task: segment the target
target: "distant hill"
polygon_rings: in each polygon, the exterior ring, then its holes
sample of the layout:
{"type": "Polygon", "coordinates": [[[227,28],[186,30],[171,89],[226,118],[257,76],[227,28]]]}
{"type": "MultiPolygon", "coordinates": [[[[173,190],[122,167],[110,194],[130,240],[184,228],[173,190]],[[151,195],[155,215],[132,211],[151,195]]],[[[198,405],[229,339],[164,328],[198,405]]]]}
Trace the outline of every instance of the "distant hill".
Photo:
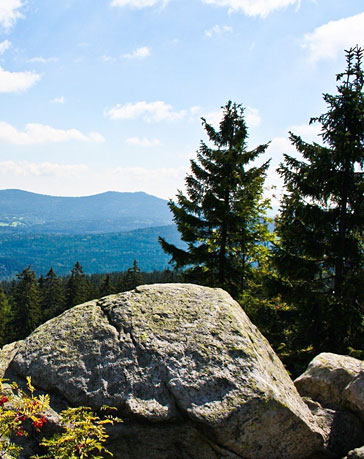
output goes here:
{"type": "Polygon", "coordinates": [[[134,229],[168,225],[172,223],[172,216],[165,200],[140,192],[133,193],[109,192],[83,197],[60,197],[44,195],[15,189],[0,190],[0,232],[14,232],[79,234],[90,233],[103,233],[132,230],[134,229]]]}
{"type": "Polygon", "coordinates": [[[147,228],[126,232],[95,234],[67,235],[30,235],[22,233],[0,233],[0,279],[10,278],[29,265],[38,275],[47,273],[50,267],[54,269],[57,275],[64,275],[69,274],[72,267],[77,260],[81,263],[86,273],[98,273],[118,271],[123,271],[132,266],[134,259],[136,259],[140,268],[144,271],[162,270],[166,268],[170,257],[163,252],[158,242],[158,236],[162,236],[168,241],[181,247],[186,246],[180,241],[180,236],[175,225],[147,228]]]}

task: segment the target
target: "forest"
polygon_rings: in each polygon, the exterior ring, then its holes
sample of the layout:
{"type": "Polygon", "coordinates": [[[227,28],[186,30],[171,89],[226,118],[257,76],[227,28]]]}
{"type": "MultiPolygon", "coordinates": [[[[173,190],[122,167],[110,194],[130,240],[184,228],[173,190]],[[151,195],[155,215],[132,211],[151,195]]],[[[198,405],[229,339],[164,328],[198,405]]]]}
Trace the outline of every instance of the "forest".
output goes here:
{"type": "Polygon", "coordinates": [[[248,133],[243,106],[229,101],[223,108],[223,117],[217,130],[202,117],[202,124],[211,143],[202,142],[186,178],[186,192],[179,191],[175,201],[171,200],[169,206],[184,246],[162,234],[159,240],[174,269],[151,273],[141,272],[138,265],[140,259],[123,273],[84,275],[81,264],[77,261],[69,276],[58,277],[51,267],[46,276],[36,277],[30,266],[23,269],[14,281],[3,281],[0,293],[0,344],[23,338],[42,323],[76,304],[113,293],[128,290],[143,283],[164,282],[190,282],[225,289],[236,299],[269,341],[292,375],[300,374],[311,359],[320,352],[327,351],[364,358],[364,202],[364,95],[363,50],[357,46],[346,52],[347,67],[337,78],[337,95],[323,94],[327,111],[309,121],[321,125],[321,143],[309,143],[294,133],[290,132],[290,140],[298,152],[296,157],[286,155],[278,170],[285,186],[278,215],[273,222],[267,215],[270,208],[270,200],[265,197],[264,190],[269,161],[259,164],[259,158],[267,149],[269,142],[247,151],[248,133]]]}
{"type": "Polygon", "coordinates": [[[47,273],[51,266],[60,275],[67,275],[76,259],[80,262],[87,273],[104,273],[128,269],[136,258],[142,271],[163,270],[168,266],[168,256],[163,251],[158,243],[158,236],[163,236],[177,244],[181,243],[179,234],[174,225],[162,226],[136,229],[132,231],[118,232],[67,234],[41,234],[37,233],[25,234],[21,232],[7,233],[0,233],[0,279],[5,279],[13,277],[29,264],[37,275],[47,273]]]}
{"type": "Polygon", "coordinates": [[[170,270],[146,272],[141,271],[135,259],[132,266],[125,271],[105,274],[85,274],[82,265],[77,261],[72,269],[70,274],[66,276],[58,276],[52,267],[45,276],[37,277],[34,271],[29,267],[25,268],[12,280],[4,280],[0,282],[0,346],[10,342],[25,338],[39,325],[72,307],[90,300],[133,289],[137,286],[144,284],[176,282],[181,281],[180,275],[175,271],[170,270]]]}

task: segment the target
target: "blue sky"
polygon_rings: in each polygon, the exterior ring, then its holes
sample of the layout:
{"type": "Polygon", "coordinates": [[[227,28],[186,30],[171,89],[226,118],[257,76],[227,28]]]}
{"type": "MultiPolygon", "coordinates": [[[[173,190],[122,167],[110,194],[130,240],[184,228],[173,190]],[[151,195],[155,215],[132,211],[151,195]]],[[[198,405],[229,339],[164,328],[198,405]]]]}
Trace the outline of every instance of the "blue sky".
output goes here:
{"type": "Polygon", "coordinates": [[[275,170],[284,153],[295,153],[287,138],[290,129],[307,140],[314,139],[318,132],[318,126],[308,126],[309,117],[320,115],[325,109],[322,99],[322,92],[335,93],[335,74],[345,69],[344,49],[358,44],[364,47],[364,4],[362,0],[67,0],[0,0],[0,188],[19,188],[46,194],[73,196],[94,194],[109,190],[122,191],[143,191],[164,198],[173,198],[177,188],[183,188],[185,175],[204,135],[200,120],[201,115],[217,127],[219,120],[219,108],[229,100],[243,104],[249,129],[249,143],[251,147],[271,141],[266,157],[273,158],[267,184],[281,186],[275,170]]]}

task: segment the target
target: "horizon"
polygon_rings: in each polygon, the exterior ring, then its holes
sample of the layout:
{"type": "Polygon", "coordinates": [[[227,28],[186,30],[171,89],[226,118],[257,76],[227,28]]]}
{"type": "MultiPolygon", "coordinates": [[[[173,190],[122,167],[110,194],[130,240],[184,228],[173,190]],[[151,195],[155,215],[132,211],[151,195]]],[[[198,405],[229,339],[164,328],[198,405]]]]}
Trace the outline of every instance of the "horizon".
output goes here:
{"type": "Polygon", "coordinates": [[[135,191],[129,192],[127,191],[107,190],[99,193],[83,195],[59,195],[35,192],[28,190],[17,188],[7,188],[3,189],[0,189],[0,193],[4,191],[18,191],[33,194],[51,197],[75,198],[90,197],[111,193],[130,194],[145,194],[160,199],[165,200],[167,199],[161,198],[157,197],[159,196],[152,195],[143,191],[135,191]]]}
{"type": "MultiPolygon", "coordinates": [[[[293,131],[307,141],[319,140],[319,125],[309,125],[310,118],[324,113],[326,108],[322,98],[323,93],[336,94],[336,74],[345,69],[345,49],[357,45],[364,47],[364,5],[358,0],[342,2],[305,0],[260,0],[187,0],[183,3],[170,0],[105,0],[96,4],[90,0],[70,0],[54,4],[50,10],[44,0],[8,0],[0,13],[0,98],[0,184],[6,189],[19,189],[40,194],[67,197],[81,197],[99,194],[112,190],[119,192],[142,192],[164,199],[174,199],[178,188],[184,190],[184,179],[201,141],[206,139],[200,116],[217,128],[221,115],[220,107],[230,100],[243,105],[249,132],[248,149],[271,141],[266,154],[258,162],[272,158],[266,186],[277,186],[278,196],[283,182],[274,171],[283,158],[283,153],[296,154],[288,138],[288,131],[293,131]]],[[[272,202],[276,208],[279,197],[272,202]]]]}

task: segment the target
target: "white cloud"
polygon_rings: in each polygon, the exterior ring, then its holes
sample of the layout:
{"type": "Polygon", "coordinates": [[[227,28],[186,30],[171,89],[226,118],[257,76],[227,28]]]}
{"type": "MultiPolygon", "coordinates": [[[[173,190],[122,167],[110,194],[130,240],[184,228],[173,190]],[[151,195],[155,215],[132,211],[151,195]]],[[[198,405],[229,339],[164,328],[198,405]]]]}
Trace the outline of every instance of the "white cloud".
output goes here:
{"type": "Polygon", "coordinates": [[[228,26],[222,26],[216,25],[213,27],[205,31],[205,35],[210,38],[215,35],[221,35],[225,33],[230,33],[233,31],[232,27],[228,26]]]}
{"type": "Polygon", "coordinates": [[[253,108],[251,107],[247,107],[245,111],[245,119],[248,126],[249,127],[256,127],[260,126],[261,122],[261,117],[260,117],[258,109],[253,108]]]}
{"type": "Polygon", "coordinates": [[[266,195],[270,197],[274,194],[272,201],[273,206],[279,207],[280,201],[284,186],[283,178],[277,173],[277,168],[284,159],[283,155],[286,154],[301,160],[302,156],[296,149],[289,139],[288,131],[290,131],[296,135],[301,136],[303,141],[311,143],[312,142],[322,142],[322,140],[319,136],[320,132],[320,125],[318,124],[307,125],[308,124],[294,125],[287,129],[287,137],[277,137],[272,139],[266,153],[267,158],[271,158],[270,166],[265,184],[268,187],[274,187],[277,189],[273,192],[267,192],[266,195]]]}
{"type": "Polygon", "coordinates": [[[84,140],[89,141],[97,143],[102,143],[106,140],[105,139],[101,133],[97,132],[91,132],[86,135],[85,134],[85,139],[81,139],[84,140]]]}
{"type": "Polygon", "coordinates": [[[105,55],[101,56],[101,59],[103,62],[107,62],[116,61],[116,59],[108,55],[105,55]]]}
{"type": "Polygon", "coordinates": [[[352,47],[358,44],[360,46],[364,46],[364,12],[357,15],[330,22],[317,28],[311,33],[305,34],[302,46],[309,51],[311,61],[315,62],[321,59],[335,59],[338,53],[342,54],[344,49],[352,47]]]}
{"type": "Polygon", "coordinates": [[[93,132],[86,134],[81,133],[79,130],[75,129],[64,130],[41,124],[35,123],[30,123],[26,125],[24,131],[18,131],[15,127],[8,123],[4,122],[0,122],[0,141],[18,145],[29,145],[49,143],[67,142],[72,140],[96,142],[103,142],[104,140],[103,136],[99,133],[93,132]]]}
{"type": "Polygon", "coordinates": [[[11,72],[7,71],[0,67],[0,93],[20,92],[25,90],[29,88],[39,81],[42,76],[36,73],[28,71],[24,72],[11,72]]]}
{"type": "Polygon", "coordinates": [[[218,126],[220,123],[222,119],[222,112],[220,111],[212,111],[214,112],[209,112],[202,116],[205,118],[208,124],[210,124],[214,126],[218,126]]]}
{"type": "Polygon", "coordinates": [[[295,148],[290,141],[288,137],[288,132],[286,137],[276,137],[271,141],[267,150],[267,155],[272,158],[271,163],[275,168],[283,159],[283,154],[293,155],[297,152],[295,148]]]}
{"type": "MultiPolygon", "coordinates": [[[[246,107],[244,114],[245,120],[249,128],[256,127],[260,126],[261,122],[261,118],[257,109],[250,107],[246,107]]],[[[203,116],[209,124],[217,127],[220,123],[222,119],[223,113],[221,110],[219,111],[210,112],[203,116]]]]}
{"type": "Polygon", "coordinates": [[[101,175],[98,179],[101,183],[105,183],[106,189],[114,189],[122,191],[143,191],[167,199],[172,198],[176,195],[177,189],[183,189],[186,175],[189,169],[186,162],[186,166],[182,166],[174,168],[160,168],[150,169],[139,167],[118,168],[112,171],[107,171],[101,175]],[[119,188],[122,183],[122,189],[119,188]]]}
{"type": "Polygon", "coordinates": [[[134,103],[128,103],[124,105],[117,104],[117,105],[109,109],[105,109],[104,114],[112,120],[123,119],[132,119],[141,118],[149,122],[166,120],[171,121],[183,118],[187,112],[184,110],[178,112],[173,111],[173,107],[162,101],[149,102],[143,101],[134,103]]]}
{"type": "Polygon", "coordinates": [[[158,168],[130,167],[114,169],[100,166],[94,169],[90,164],[61,164],[50,162],[37,163],[28,161],[5,161],[0,163],[1,188],[14,188],[23,189],[39,193],[63,196],[84,196],[104,192],[109,190],[125,192],[143,191],[166,199],[175,197],[177,188],[183,189],[185,177],[189,169],[188,161],[185,166],[173,168],[158,168]]]}
{"type": "Polygon", "coordinates": [[[44,64],[54,62],[58,62],[59,59],[56,57],[50,57],[46,58],[41,56],[39,56],[28,59],[29,64],[30,63],[39,63],[44,64]]]}
{"type": "Polygon", "coordinates": [[[271,165],[277,166],[283,159],[283,154],[287,154],[295,157],[299,157],[300,155],[292,144],[289,138],[289,132],[290,132],[301,137],[303,141],[310,143],[313,142],[322,142],[322,140],[319,136],[321,128],[319,123],[308,125],[309,124],[294,125],[290,126],[287,130],[287,137],[276,137],[272,139],[268,148],[267,153],[269,157],[272,157],[271,165]]]}
{"type": "MultiPolygon", "coordinates": [[[[104,114],[112,120],[121,119],[129,119],[142,118],[147,121],[151,121],[174,120],[184,118],[188,113],[191,117],[190,121],[196,121],[196,115],[199,119],[202,115],[207,121],[210,124],[218,126],[222,118],[223,113],[222,110],[201,114],[201,107],[197,106],[190,107],[189,110],[173,111],[173,107],[162,101],[158,101],[149,103],[142,101],[140,102],[132,103],[128,103],[124,105],[117,105],[109,109],[105,109],[104,114]]],[[[249,127],[258,127],[261,123],[261,118],[258,109],[250,107],[246,107],[245,112],[245,119],[249,127]]]]}
{"type": "Polygon", "coordinates": [[[64,96],[60,96],[62,97],[57,97],[51,100],[50,102],[52,103],[59,104],[63,104],[65,103],[65,99],[64,96]]]}
{"type": "Polygon", "coordinates": [[[131,53],[123,54],[122,56],[123,58],[132,59],[142,59],[147,57],[150,56],[151,52],[151,50],[150,48],[145,46],[146,47],[140,47],[135,50],[131,53]]]}
{"type": "Polygon", "coordinates": [[[159,139],[152,139],[135,137],[131,137],[126,140],[126,143],[137,146],[142,147],[148,148],[151,147],[159,146],[161,143],[159,139]]]}
{"type": "Polygon", "coordinates": [[[200,112],[201,108],[200,106],[192,106],[190,109],[190,114],[193,115],[198,114],[200,112]]]}
{"type": "Polygon", "coordinates": [[[10,48],[11,44],[12,43],[8,40],[6,40],[0,43],[0,55],[4,54],[4,52],[8,50],[10,48]]]}
{"type": "Polygon", "coordinates": [[[319,123],[314,123],[312,124],[293,125],[289,128],[289,132],[290,131],[294,134],[302,137],[302,139],[306,142],[314,142],[312,141],[318,142],[320,139],[319,135],[321,132],[321,124],[319,123]]]}
{"type": "Polygon", "coordinates": [[[9,30],[16,22],[20,18],[24,16],[18,11],[23,5],[22,0],[2,0],[0,4],[0,24],[5,30],[9,30]]]}
{"type": "Polygon", "coordinates": [[[16,161],[5,161],[0,163],[0,174],[7,176],[12,175],[18,177],[32,176],[37,177],[47,176],[64,177],[76,176],[88,170],[87,164],[75,164],[69,165],[46,162],[40,163],[34,163],[26,161],[14,162],[16,161]]]}
{"type": "Polygon", "coordinates": [[[249,16],[259,16],[264,18],[274,11],[281,9],[290,5],[295,5],[295,4],[299,7],[301,0],[203,0],[204,3],[220,6],[228,7],[230,12],[237,11],[241,11],[249,16]]]}
{"type": "Polygon", "coordinates": [[[280,200],[282,195],[284,183],[277,171],[278,166],[284,160],[283,154],[287,154],[291,156],[297,157],[297,153],[295,147],[291,143],[288,137],[288,132],[286,137],[277,137],[272,140],[269,145],[265,156],[266,159],[271,158],[270,165],[265,183],[266,191],[265,196],[270,198],[274,208],[278,208],[280,204],[280,200]]]}
{"type": "Polygon", "coordinates": [[[160,4],[164,7],[168,2],[170,0],[112,0],[111,2],[111,6],[114,7],[125,7],[125,6],[138,9],[142,9],[142,8],[154,6],[160,4]]]}

